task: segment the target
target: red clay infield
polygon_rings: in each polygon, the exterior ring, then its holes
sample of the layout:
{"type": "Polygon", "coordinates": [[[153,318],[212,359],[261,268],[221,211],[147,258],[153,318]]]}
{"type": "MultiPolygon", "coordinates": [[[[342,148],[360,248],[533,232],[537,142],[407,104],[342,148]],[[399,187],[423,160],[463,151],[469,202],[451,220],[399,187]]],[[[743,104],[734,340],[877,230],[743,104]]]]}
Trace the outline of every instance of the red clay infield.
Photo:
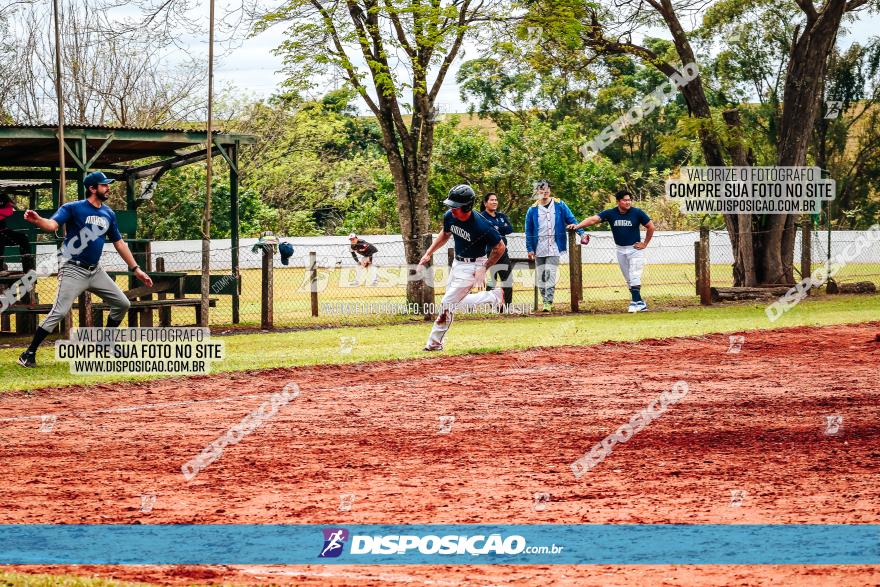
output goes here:
{"type": "MultiPolygon", "coordinates": [[[[880,345],[875,324],[746,332],[740,353],[729,353],[729,335],[457,357],[432,356],[426,360],[272,370],[135,384],[78,387],[0,396],[0,451],[4,481],[0,486],[0,523],[520,523],[880,523],[877,472],[880,468],[880,345]],[[688,382],[689,394],[578,481],[569,465],[679,380],[688,382]],[[302,394],[187,483],[180,466],[292,380],[302,394]],[[841,430],[827,435],[827,416],[842,416],[841,430]],[[440,434],[440,416],[455,416],[450,432],[440,434]],[[545,509],[535,508],[534,493],[550,493],[545,509]],[[141,511],[143,494],[157,496],[150,512],[141,511]],[[340,511],[340,495],[354,495],[350,511],[340,511]],[[39,420],[45,414],[57,415],[55,422],[39,420]]],[[[880,567],[708,566],[548,567],[353,567],[16,567],[27,572],[73,573],[161,583],[270,583],[355,585],[391,584],[596,585],[717,584],[877,585],[880,567]]]]}

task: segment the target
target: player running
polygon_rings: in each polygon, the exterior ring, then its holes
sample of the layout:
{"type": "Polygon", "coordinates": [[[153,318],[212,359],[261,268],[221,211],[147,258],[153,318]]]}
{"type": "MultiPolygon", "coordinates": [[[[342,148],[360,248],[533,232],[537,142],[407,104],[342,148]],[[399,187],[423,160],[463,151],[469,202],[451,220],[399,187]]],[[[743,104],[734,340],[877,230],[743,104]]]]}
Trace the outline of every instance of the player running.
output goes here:
{"type": "MultiPolygon", "coordinates": [[[[378,251],[377,247],[358,237],[354,232],[349,235],[351,255],[355,262],[364,268],[365,271],[364,282],[366,282],[367,276],[373,263],[373,257],[378,251]],[[359,260],[357,254],[360,254],[363,258],[359,260]]],[[[374,273],[373,279],[370,285],[375,285],[378,281],[378,274],[374,273]]],[[[359,285],[359,279],[357,277],[349,283],[354,286],[359,285]]]]}
{"type": "Polygon", "coordinates": [[[445,245],[450,237],[454,237],[455,256],[439,312],[425,347],[425,351],[443,351],[443,339],[453,320],[454,313],[460,306],[472,307],[482,304],[491,304],[497,307],[503,303],[503,293],[499,286],[491,291],[470,292],[473,286],[482,287],[487,272],[504,255],[506,248],[498,231],[481,216],[472,211],[476,196],[472,188],[467,185],[457,185],[450,190],[447,199],[442,203],[450,209],[443,216],[443,231],[439,233],[419,262],[419,266],[426,266],[431,262],[433,253],[445,245]]]}
{"type": "Polygon", "coordinates": [[[30,209],[25,212],[24,218],[44,231],[56,232],[62,224],[66,226],[65,249],[72,252],[69,258],[59,266],[56,300],[48,315],[37,328],[31,343],[18,359],[18,363],[24,367],[36,367],[35,353],[42,342],[68,313],[77,297],[85,291],[94,292],[112,307],[106,323],[107,328],[119,326],[130,307],[131,303],[115,282],[99,264],[105,240],[112,242],[118,254],[138,279],[150,288],[153,284],[152,279],[138,267],[127,245],[122,239],[113,210],[103,203],[109,196],[109,184],[114,182],[99,171],[86,176],[83,181],[87,192],[87,199],[63,204],[50,219],[43,218],[36,212],[30,209]]]}
{"type": "Polygon", "coordinates": [[[647,306],[640,294],[641,278],[644,267],[644,249],[648,246],[655,230],[653,222],[643,210],[633,207],[631,193],[626,190],[620,190],[614,195],[618,203],[617,207],[605,210],[578,223],[569,225],[568,229],[577,229],[597,224],[606,221],[610,223],[613,238],[616,245],[618,263],[629,288],[632,300],[628,308],[629,313],[647,311],[647,306]],[[646,227],[645,241],[641,241],[640,224],[646,227]]]}

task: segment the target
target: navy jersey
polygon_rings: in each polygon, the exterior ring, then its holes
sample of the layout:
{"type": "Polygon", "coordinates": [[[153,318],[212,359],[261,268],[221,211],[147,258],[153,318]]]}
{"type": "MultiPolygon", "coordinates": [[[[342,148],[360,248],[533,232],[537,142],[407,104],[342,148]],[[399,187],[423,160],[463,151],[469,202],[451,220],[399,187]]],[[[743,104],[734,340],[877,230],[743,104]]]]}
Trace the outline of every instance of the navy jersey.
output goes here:
{"type": "Polygon", "coordinates": [[[122,238],[118,228],[116,216],[112,209],[102,204],[100,208],[96,208],[87,199],[65,204],[59,208],[52,217],[59,225],[66,225],[65,246],[76,239],[69,245],[71,249],[83,249],[77,253],[69,255],[72,259],[89,264],[95,264],[99,262],[105,241],[116,242],[122,238]],[[87,225],[91,236],[84,236],[90,242],[82,248],[82,237],[86,234],[83,230],[87,225]]]}
{"type": "Polygon", "coordinates": [[[612,235],[616,245],[621,246],[630,246],[641,241],[640,229],[640,225],[647,225],[651,219],[643,210],[635,207],[630,208],[626,213],[621,213],[618,207],[605,210],[598,214],[601,220],[609,222],[611,226],[612,235]]]}
{"type": "Polygon", "coordinates": [[[355,262],[359,262],[356,252],[366,258],[372,258],[372,256],[378,252],[377,247],[359,238],[358,242],[350,245],[350,252],[355,262]]]}
{"type": "Polygon", "coordinates": [[[443,216],[443,231],[453,234],[455,250],[457,256],[468,258],[477,258],[485,256],[491,249],[501,241],[501,236],[497,230],[478,213],[472,212],[466,221],[460,221],[453,216],[450,209],[443,216]]]}
{"type": "Polygon", "coordinates": [[[506,234],[507,235],[513,232],[513,227],[508,217],[504,214],[496,211],[494,218],[488,211],[484,211],[480,214],[486,221],[493,225],[502,237],[503,243],[507,244],[506,234]]]}

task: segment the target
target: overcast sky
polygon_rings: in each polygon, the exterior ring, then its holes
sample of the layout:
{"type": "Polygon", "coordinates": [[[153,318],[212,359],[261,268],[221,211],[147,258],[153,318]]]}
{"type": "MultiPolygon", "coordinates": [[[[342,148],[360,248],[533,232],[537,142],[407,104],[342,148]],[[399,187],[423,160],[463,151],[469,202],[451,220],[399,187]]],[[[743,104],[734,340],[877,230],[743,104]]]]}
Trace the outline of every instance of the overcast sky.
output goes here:
{"type": "MultiPolygon", "coordinates": [[[[273,54],[272,50],[283,41],[283,27],[277,26],[262,34],[246,41],[218,63],[215,76],[218,87],[231,84],[240,90],[258,97],[267,97],[276,91],[284,76],[278,72],[281,68],[281,59],[273,54]]],[[[448,112],[465,112],[467,108],[460,98],[455,78],[458,67],[462,60],[460,56],[448,73],[436,102],[444,106],[448,112]]],[[[865,41],[880,30],[880,15],[869,16],[864,14],[857,23],[849,25],[849,32],[838,41],[842,45],[848,45],[854,41],[865,41]]],[[[477,53],[474,47],[465,45],[463,59],[472,59],[477,53]]],[[[205,43],[193,40],[192,49],[196,50],[200,46],[205,43]]],[[[669,37],[658,30],[654,34],[661,37],[669,37]]],[[[366,105],[361,102],[360,107],[363,113],[367,111],[366,105]]]]}

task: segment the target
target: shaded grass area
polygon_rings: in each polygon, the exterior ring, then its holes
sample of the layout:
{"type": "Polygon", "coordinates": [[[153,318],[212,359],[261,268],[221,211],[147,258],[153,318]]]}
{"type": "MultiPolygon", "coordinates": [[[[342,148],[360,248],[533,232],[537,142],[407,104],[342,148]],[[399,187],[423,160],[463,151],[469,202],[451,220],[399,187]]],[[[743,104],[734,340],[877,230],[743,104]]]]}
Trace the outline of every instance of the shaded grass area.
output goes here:
{"type": "MultiPolygon", "coordinates": [[[[775,322],[770,323],[765,314],[765,304],[754,303],[706,307],[695,307],[635,314],[585,314],[549,316],[487,318],[482,320],[456,320],[446,339],[446,354],[462,354],[520,349],[543,346],[584,345],[612,341],[628,341],[808,325],[816,326],[873,321],[880,317],[880,296],[825,296],[804,301],[775,322]]],[[[230,335],[217,338],[224,342],[226,360],[214,364],[213,372],[239,371],[320,364],[337,364],[369,361],[413,359],[427,356],[422,350],[431,325],[420,321],[412,324],[230,335]]],[[[0,350],[0,391],[33,389],[44,387],[117,381],[155,379],[156,375],[72,375],[66,362],[55,361],[51,338],[38,355],[38,368],[26,370],[14,363],[25,342],[4,342],[0,350]]]]}
{"type": "Polygon", "coordinates": [[[6,572],[0,572],[0,587],[139,587],[149,585],[145,583],[136,583],[88,577],[83,577],[67,575],[30,574],[6,572]]]}

